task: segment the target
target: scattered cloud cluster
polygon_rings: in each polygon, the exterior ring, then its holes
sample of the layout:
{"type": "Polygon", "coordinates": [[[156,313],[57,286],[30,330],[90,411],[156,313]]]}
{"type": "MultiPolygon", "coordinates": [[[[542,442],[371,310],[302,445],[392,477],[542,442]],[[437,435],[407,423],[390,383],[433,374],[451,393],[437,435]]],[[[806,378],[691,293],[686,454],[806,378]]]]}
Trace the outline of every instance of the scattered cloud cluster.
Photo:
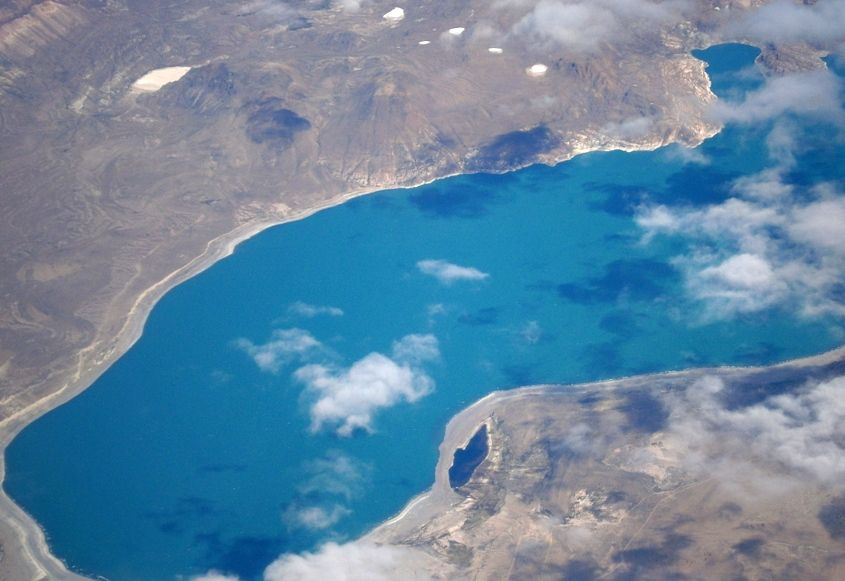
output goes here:
{"type": "Polygon", "coordinates": [[[758,123],[781,117],[770,131],[767,142],[772,166],[758,173],[737,179],[732,186],[732,197],[722,202],[702,207],[684,207],[661,205],[645,205],[639,209],[636,220],[645,233],[645,242],[660,234],[684,237],[690,242],[690,253],[675,260],[684,271],[688,292],[706,306],[705,319],[729,318],[739,314],[756,312],[774,306],[784,306],[808,316],[845,315],[845,298],[841,291],[845,266],[845,195],[835,184],[795,185],[788,176],[796,164],[795,151],[802,147],[800,135],[788,114],[845,125],[845,115],[841,103],[841,82],[826,70],[771,79],[740,102],[719,104],[713,111],[723,121],[758,123]]]}
{"type": "Polygon", "coordinates": [[[845,42],[845,0],[826,0],[810,3],[799,3],[788,0],[776,0],[744,15],[726,26],[726,32],[732,36],[759,42],[780,44],[806,42],[822,48],[841,51],[845,42]]]}
{"type": "MultiPolygon", "coordinates": [[[[325,360],[333,353],[307,331],[297,328],[273,330],[270,340],[262,345],[245,338],[234,340],[234,345],[249,355],[262,371],[278,374],[286,365],[305,363],[293,372],[293,378],[306,386],[306,399],[310,399],[311,432],[317,432],[329,426],[340,436],[351,436],[357,429],[372,433],[374,416],[380,410],[404,402],[413,403],[431,393],[436,385],[424,369],[424,365],[440,358],[439,343],[434,335],[410,334],[393,343],[391,356],[373,352],[346,367],[325,360]]],[[[315,522],[321,514],[313,512],[315,522]]]]}
{"type": "MultiPolygon", "coordinates": [[[[686,2],[671,0],[656,2],[648,0],[576,0],[572,1],[554,0],[540,0],[511,30],[513,36],[523,38],[540,45],[582,52],[594,51],[609,41],[618,41],[625,38],[635,26],[643,25],[645,29],[653,29],[659,25],[680,19],[686,7],[686,2]]],[[[500,6],[521,5],[525,2],[499,2],[500,6]]]]}
{"type": "Polygon", "coordinates": [[[316,305],[311,304],[300,301],[297,301],[288,306],[288,313],[292,315],[307,318],[312,318],[323,315],[335,317],[339,317],[344,315],[344,311],[337,307],[332,306],[316,305]]]}
{"type": "Polygon", "coordinates": [[[341,368],[319,364],[308,365],[296,371],[294,377],[307,386],[307,390],[315,398],[310,408],[311,430],[316,432],[329,425],[341,436],[350,436],[357,430],[372,432],[373,415],[380,409],[393,406],[401,402],[414,402],[434,391],[434,382],[422,368],[422,364],[439,358],[438,342],[433,335],[409,335],[394,344],[392,358],[380,353],[370,353],[347,368],[341,368]]]}
{"type": "Polygon", "coordinates": [[[235,346],[251,356],[261,370],[273,373],[277,373],[286,365],[306,357],[322,348],[322,344],[307,331],[297,328],[274,330],[269,341],[263,344],[256,344],[245,338],[240,338],[234,341],[235,346]]]}
{"type": "Polygon", "coordinates": [[[747,179],[737,183],[734,191],[739,195],[722,203],[703,208],[671,208],[662,205],[642,208],[636,220],[649,234],[666,233],[685,236],[693,241],[691,254],[675,259],[685,272],[687,287],[692,296],[706,304],[706,318],[729,318],[739,314],[756,312],[776,305],[789,307],[807,316],[845,315],[845,297],[841,296],[842,274],[845,270],[845,195],[823,186],[812,188],[801,196],[794,195],[790,186],[777,179],[768,171],[755,180],[747,179]],[[786,192],[774,198],[752,197],[762,192],[786,192]]]}
{"type": "Polygon", "coordinates": [[[426,259],[418,261],[416,266],[421,273],[434,277],[442,284],[449,285],[459,281],[480,281],[489,278],[489,274],[473,267],[462,266],[439,259],[426,259]]]}
{"type": "Polygon", "coordinates": [[[680,454],[689,469],[715,474],[728,485],[767,486],[771,492],[779,492],[808,478],[827,487],[841,488],[845,478],[845,441],[841,438],[845,430],[845,376],[807,386],[792,393],[773,396],[757,404],[734,410],[725,408],[721,395],[726,386],[720,378],[710,376],[701,379],[687,389],[683,397],[671,399],[667,440],[680,454]],[[769,462],[776,466],[786,466],[786,472],[795,477],[795,482],[773,482],[771,478],[747,479],[748,468],[737,468],[737,462],[748,463],[752,457],[757,464],[769,462]]]}

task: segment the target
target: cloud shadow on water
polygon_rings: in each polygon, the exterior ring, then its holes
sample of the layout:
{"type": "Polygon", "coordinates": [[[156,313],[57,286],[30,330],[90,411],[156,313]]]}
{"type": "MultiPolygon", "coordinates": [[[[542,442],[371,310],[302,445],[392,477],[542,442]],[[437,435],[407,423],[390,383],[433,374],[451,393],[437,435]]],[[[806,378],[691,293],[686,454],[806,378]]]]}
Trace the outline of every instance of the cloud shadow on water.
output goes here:
{"type": "Polygon", "coordinates": [[[458,322],[465,325],[474,326],[481,326],[492,325],[498,322],[500,311],[500,309],[495,307],[486,307],[473,312],[463,313],[458,318],[458,322]]]}
{"type": "Polygon", "coordinates": [[[664,262],[648,259],[634,259],[632,260],[617,260],[606,265],[604,273],[598,277],[590,278],[581,283],[562,283],[557,286],[557,293],[562,298],[580,304],[612,303],[618,300],[623,293],[630,299],[640,301],[652,300],[666,293],[667,287],[679,280],[679,274],[675,268],[664,262]]]}
{"type": "Polygon", "coordinates": [[[281,537],[257,536],[242,536],[223,541],[219,532],[195,534],[194,540],[196,545],[205,545],[206,557],[202,563],[211,563],[212,569],[236,575],[243,581],[248,581],[259,578],[264,569],[276,558],[287,549],[285,540],[281,537]]]}
{"type": "MultiPolygon", "coordinates": [[[[596,370],[600,370],[603,375],[618,375],[620,371],[624,368],[624,360],[620,349],[622,342],[618,340],[608,341],[608,342],[588,344],[582,349],[581,356],[583,368],[588,374],[595,374],[596,370]]],[[[599,377],[591,377],[591,379],[599,379],[599,377]]]]}
{"type": "Polygon", "coordinates": [[[600,319],[599,326],[601,329],[625,339],[629,339],[641,333],[642,330],[637,323],[636,318],[633,314],[627,311],[617,310],[609,313],[600,319]]]}
{"type": "Polygon", "coordinates": [[[491,205],[497,202],[497,195],[495,190],[471,185],[460,185],[448,183],[441,185],[433,185],[421,188],[409,197],[409,202],[425,215],[432,218],[454,218],[473,219],[482,217],[489,214],[491,205]]]}

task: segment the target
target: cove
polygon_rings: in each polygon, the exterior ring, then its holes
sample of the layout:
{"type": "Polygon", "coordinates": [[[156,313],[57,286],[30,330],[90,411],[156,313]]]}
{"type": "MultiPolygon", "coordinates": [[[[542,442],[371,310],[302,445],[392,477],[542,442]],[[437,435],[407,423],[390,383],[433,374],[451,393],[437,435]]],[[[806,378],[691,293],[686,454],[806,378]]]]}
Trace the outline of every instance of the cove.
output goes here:
{"type": "MultiPolygon", "coordinates": [[[[808,319],[774,308],[732,319],[701,321],[701,305],[690,299],[673,259],[688,250],[682,240],[664,237],[644,245],[633,215],[642,199],[695,206],[725,200],[735,179],[767,168],[766,127],[731,127],[699,148],[712,162],[692,165],[671,151],[588,154],[552,168],[537,166],[508,174],[457,176],[415,189],[374,194],[267,231],[241,245],[232,256],[169,292],[152,311],[141,340],[87,391],[24,429],[7,450],[6,491],[45,528],[53,552],[76,570],[117,580],[174,579],[216,569],[254,580],[279,553],[312,549],[324,540],[354,538],[400,510],[411,497],[429,487],[444,426],[453,414],[493,390],[536,383],[572,383],[655,371],[723,364],[764,364],[825,351],[842,342],[841,322],[826,318],[808,319]],[[296,372],[309,363],[345,369],[376,351],[394,357],[394,343],[411,334],[435,336],[440,356],[418,364],[435,388],[412,403],[400,402],[374,413],[371,435],[360,430],[342,438],[328,425],[312,434],[309,413],[315,399],[296,372]],[[276,332],[295,330],[321,344],[273,362],[259,357],[276,332]],[[475,270],[479,274],[444,283],[420,269],[420,262],[440,259],[475,270]]],[[[738,73],[757,55],[749,47],[728,46],[701,53],[714,65],[714,87],[722,91],[746,91],[761,79],[738,73]]],[[[843,178],[842,153],[820,135],[819,142],[806,148],[791,179],[804,183],[843,178]]]]}

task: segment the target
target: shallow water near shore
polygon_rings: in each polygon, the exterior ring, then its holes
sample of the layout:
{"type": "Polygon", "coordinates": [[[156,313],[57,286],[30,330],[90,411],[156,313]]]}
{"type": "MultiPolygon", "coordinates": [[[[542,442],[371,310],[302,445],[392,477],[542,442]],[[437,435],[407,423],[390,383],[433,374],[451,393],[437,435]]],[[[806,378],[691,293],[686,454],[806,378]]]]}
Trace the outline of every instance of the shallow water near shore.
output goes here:
{"type": "MultiPolygon", "coordinates": [[[[842,343],[842,329],[833,319],[808,320],[774,309],[729,320],[704,321],[700,304],[690,300],[673,259],[687,250],[680,240],[658,239],[644,245],[632,214],[643,199],[670,204],[698,205],[726,199],[732,180],[767,168],[766,127],[730,127],[700,148],[710,164],[690,163],[672,149],[654,152],[587,154],[553,168],[539,166],[500,176],[459,176],[411,190],[377,193],[267,231],[241,245],[235,254],[167,294],[152,312],[140,341],[86,392],[26,428],[7,450],[6,490],[45,528],[53,551],[76,570],[117,580],[171,579],[217,569],[254,579],[281,552],[309,550],[324,540],[353,538],[400,510],[411,497],[430,486],[444,425],[457,411],[493,390],[537,383],[572,383],[657,371],[722,364],[757,365],[823,352],[842,343]],[[440,357],[414,365],[435,383],[434,391],[413,403],[400,403],[375,413],[372,435],[359,431],[341,438],[328,426],[314,434],[309,429],[312,398],[294,373],[308,363],[344,369],[375,351],[390,355],[395,342],[410,334],[432,334],[438,341],[440,357]],[[271,362],[254,358],[276,331],[293,329],[323,346],[271,362]],[[445,283],[417,267],[423,260],[443,260],[477,270],[445,283]]],[[[733,44],[703,53],[714,65],[714,88],[720,93],[752,89],[760,78],[737,74],[757,53],[733,44]]],[[[830,150],[822,135],[791,178],[803,183],[845,178],[835,162],[843,152],[830,150]]]]}

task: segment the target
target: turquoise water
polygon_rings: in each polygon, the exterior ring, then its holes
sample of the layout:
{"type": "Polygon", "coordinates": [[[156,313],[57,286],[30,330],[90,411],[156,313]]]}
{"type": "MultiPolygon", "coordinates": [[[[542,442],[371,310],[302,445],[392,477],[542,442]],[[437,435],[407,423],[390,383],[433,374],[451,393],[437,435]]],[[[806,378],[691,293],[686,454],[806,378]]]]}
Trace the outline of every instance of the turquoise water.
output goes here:
{"type": "MultiPolygon", "coordinates": [[[[296,223],[276,227],[241,245],[235,254],[167,294],[152,312],[141,340],[85,393],[26,428],[8,449],[6,491],[44,526],[54,552],[76,569],[114,579],[171,579],[216,568],[254,579],[278,553],[313,548],[320,540],[351,538],[383,520],[431,484],[438,445],[449,417],[491,390],[540,382],[574,382],[710,364],[761,364],[821,352],[840,343],[843,330],[831,320],[804,320],[775,309],[729,321],[702,323],[700,304],[690,301],[672,259],[686,251],[682,241],[664,237],[644,246],[632,212],[641,200],[697,205],[726,199],[732,179],[766,168],[765,127],[730,128],[700,148],[713,162],[706,166],[685,163],[671,152],[589,154],[553,168],[535,167],[502,176],[460,176],[408,191],[390,191],[362,198],[296,223]],[[238,343],[239,338],[263,345],[276,329],[303,329],[325,346],[308,354],[307,361],[345,367],[374,351],[390,355],[392,343],[409,334],[433,334],[439,342],[440,359],[419,364],[436,384],[435,391],[413,403],[400,403],[375,414],[374,433],[340,437],[329,430],[309,432],[309,395],[292,374],[306,362],[293,358],[274,372],[262,371],[238,343]],[[487,278],[443,284],[416,267],[424,259],[442,259],[487,273],[487,278]],[[316,507],[337,522],[318,531],[304,528],[291,516],[316,507]],[[335,307],[344,313],[307,317],[289,310],[298,301],[335,307]]],[[[721,91],[744,90],[760,80],[736,74],[756,53],[734,45],[706,53],[719,69],[713,85],[721,91]]],[[[826,143],[808,146],[801,155],[816,161],[794,180],[843,179],[835,160],[843,154],[826,143]]]]}

